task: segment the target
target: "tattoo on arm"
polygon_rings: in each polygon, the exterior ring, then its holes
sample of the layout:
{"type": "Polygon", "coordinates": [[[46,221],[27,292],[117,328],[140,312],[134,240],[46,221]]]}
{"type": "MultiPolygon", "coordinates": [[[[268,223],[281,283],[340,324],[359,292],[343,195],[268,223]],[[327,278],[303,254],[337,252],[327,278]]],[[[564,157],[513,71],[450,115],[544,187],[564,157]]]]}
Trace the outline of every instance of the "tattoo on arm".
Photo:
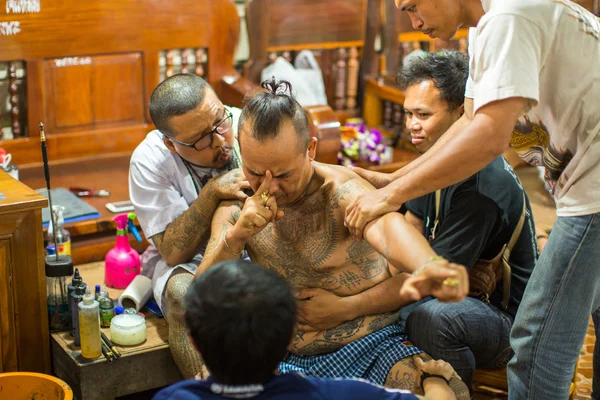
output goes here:
{"type": "Polygon", "coordinates": [[[318,334],[317,337],[323,337],[323,339],[317,339],[310,341],[308,345],[303,345],[304,335],[299,336],[298,333],[295,338],[292,349],[296,354],[307,355],[311,355],[327,353],[339,350],[341,348],[348,343],[354,340],[355,335],[364,327],[365,317],[361,317],[354,320],[345,322],[334,328],[325,331],[318,334]]]}
{"type": "Polygon", "coordinates": [[[171,254],[173,250],[173,247],[172,242],[169,241],[165,242],[164,239],[165,232],[161,232],[161,233],[155,235],[151,237],[151,239],[157,249],[160,249],[161,253],[161,256],[165,257],[171,254]]]}
{"type": "Polygon", "coordinates": [[[301,354],[309,356],[314,355],[330,353],[339,350],[344,345],[342,344],[325,340],[315,340],[308,345],[303,347],[299,349],[301,354]]]}
{"type": "Polygon", "coordinates": [[[384,328],[389,325],[398,321],[399,317],[399,312],[390,312],[384,313],[376,315],[370,322],[366,329],[370,333],[376,332],[384,328]]]}
{"type": "Polygon", "coordinates": [[[325,340],[336,341],[340,341],[345,340],[355,335],[364,325],[365,317],[360,317],[351,321],[347,321],[334,328],[325,331],[324,336],[325,340]]]}
{"type": "Polygon", "coordinates": [[[213,215],[219,203],[218,199],[207,189],[202,191],[199,197],[192,203],[188,209],[167,226],[165,231],[152,237],[156,248],[164,259],[171,264],[176,264],[187,261],[195,256],[201,245],[202,241],[209,229],[213,215]]]}

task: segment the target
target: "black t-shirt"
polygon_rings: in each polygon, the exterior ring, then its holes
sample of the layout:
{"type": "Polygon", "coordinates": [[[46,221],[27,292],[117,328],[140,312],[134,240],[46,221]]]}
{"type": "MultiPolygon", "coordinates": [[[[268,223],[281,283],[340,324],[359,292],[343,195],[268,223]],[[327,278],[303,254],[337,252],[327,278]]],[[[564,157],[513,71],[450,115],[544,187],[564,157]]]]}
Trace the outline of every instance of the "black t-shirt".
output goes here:
{"type": "MultiPolygon", "coordinates": [[[[433,240],[431,244],[436,253],[452,261],[470,268],[477,259],[491,259],[498,255],[503,245],[509,241],[522,213],[524,190],[512,168],[503,157],[498,157],[480,172],[461,182],[442,190],[441,195],[438,226],[433,240]]],[[[520,235],[512,251],[509,262],[512,270],[508,312],[514,316],[520,303],[525,287],[533,269],[538,255],[535,227],[529,201],[526,195],[526,218],[520,235]]],[[[436,220],[435,192],[406,203],[406,209],[424,221],[424,235],[429,239],[436,220]]],[[[490,302],[499,308],[502,300],[502,284],[500,283],[491,297],[490,302]]]]}

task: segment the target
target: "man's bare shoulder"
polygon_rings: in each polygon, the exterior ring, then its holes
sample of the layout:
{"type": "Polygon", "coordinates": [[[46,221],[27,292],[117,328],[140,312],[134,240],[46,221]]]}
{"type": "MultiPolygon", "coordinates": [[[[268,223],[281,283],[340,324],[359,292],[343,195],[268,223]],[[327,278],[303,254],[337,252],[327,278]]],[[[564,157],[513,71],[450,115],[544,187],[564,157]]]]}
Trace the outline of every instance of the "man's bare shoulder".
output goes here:
{"type": "Polygon", "coordinates": [[[342,166],[327,164],[315,163],[315,171],[331,189],[331,200],[333,208],[344,208],[361,194],[375,190],[373,186],[350,169],[342,166]]]}

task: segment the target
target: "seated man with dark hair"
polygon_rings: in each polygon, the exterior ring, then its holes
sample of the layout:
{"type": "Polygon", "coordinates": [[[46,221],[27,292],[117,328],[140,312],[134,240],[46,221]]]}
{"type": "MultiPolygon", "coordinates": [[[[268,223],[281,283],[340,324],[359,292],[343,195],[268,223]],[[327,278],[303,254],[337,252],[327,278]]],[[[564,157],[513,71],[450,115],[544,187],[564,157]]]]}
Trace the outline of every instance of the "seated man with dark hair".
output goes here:
{"type": "MultiPolygon", "coordinates": [[[[509,341],[510,330],[538,255],[532,211],[526,194],[516,174],[506,160],[500,156],[478,173],[463,181],[439,191],[408,202],[406,217],[430,242],[435,252],[453,262],[462,264],[471,270],[478,260],[492,260],[505,255],[504,250],[514,233],[515,241],[508,260],[511,273],[498,284],[490,296],[469,297],[459,303],[450,304],[432,300],[418,306],[408,315],[407,332],[410,340],[432,356],[450,362],[466,384],[470,387],[476,367],[491,368],[504,367],[513,354],[509,341]]],[[[426,153],[465,112],[465,88],[469,70],[468,56],[455,51],[439,51],[412,60],[404,66],[398,78],[401,89],[405,91],[406,126],[411,135],[413,143],[421,153],[426,153]]],[[[384,304],[371,300],[387,296],[376,287],[342,303],[327,293],[325,297],[311,290],[312,301],[303,303],[299,308],[305,324],[319,329],[340,322],[332,319],[330,315],[339,315],[342,322],[344,310],[361,308],[354,303],[372,305],[368,313],[388,311],[384,304]]],[[[377,173],[356,168],[354,170],[377,187],[385,186],[394,175],[377,173]]]]}
{"type": "MultiPolygon", "coordinates": [[[[383,388],[360,380],[324,379],[307,377],[296,374],[276,375],[275,371],[293,337],[296,318],[296,301],[288,284],[275,273],[245,261],[231,260],[217,264],[193,282],[185,298],[185,319],[194,343],[204,358],[211,377],[204,381],[186,380],[163,390],[155,396],[153,400],[213,400],[229,398],[277,399],[286,400],[323,399],[358,400],[368,399],[395,400],[410,400],[418,398],[406,391],[383,388]]],[[[456,398],[446,382],[454,373],[450,365],[442,361],[424,361],[417,359],[416,363],[424,377],[422,381],[427,399],[451,400],[456,398]]]]}
{"type": "Polygon", "coordinates": [[[248,184],[239,169],[240,160],[236,137],[237,120],[240,110],[224,107],[211,86],[201,78],[192,74],[176,74],[161,82],[151,94],[149,112],[156,129],[150,132],[134,151],[130,161],[129,194],[142,229],[151,244],[142,256],[142,273],[151,278],[154,297],[168,321],[170,350],[183,377],[192,377],[201,371],[202,361],[189,341],[183,318],[183,297],[202,258],[213,214],[221,199],[246,198],[242,191],[248,184]]]}
{"type": "MultiPolygon", "coordinates": [[[[289,83],[270,81],[262,85],[268,90],[251,99],[244,108],[240,117],[239,140],[244,172],[254,193],[243,204],[238,201],[222,201],[213,217],[210,240],[202,263],[195,274],[199,277],[218,261],[239,258],[246,248],[252,260],[283,277],[296,288],[316,287],[340,296],[352,296],[379,284],[401,282],[402,293],[394,292],[391,311],[396,311],[404,304],[430,294],[444,300],[461,301],[469,290],[465,267],[437,260],[437,255],[419,232],[398,213],[390,213],[373,222],[366,230],[364,240],[355,240],[342,223],[346,206],[359,195],[375,189],[356,174],[344,167],[315,163],[316,139],[310,137],[307,117],[301,106],[288,93],[292,92],[289,83]],[[416,272],[411,276],[400,272],[416,272]]],[[[280,367],[280,372],[300,372],[319,377],[363,377],[375,383],[397,388],[418,390],[418,375],[412,357],[422,351],[409,343],[397,323],[397,312],[362,315],[327,330],[308,333],[298,332],[293,339],[289,355],[280,367]]],[[[467,391],[463,383],[453,378],[450,385],[463,397],[467,391]]]]}

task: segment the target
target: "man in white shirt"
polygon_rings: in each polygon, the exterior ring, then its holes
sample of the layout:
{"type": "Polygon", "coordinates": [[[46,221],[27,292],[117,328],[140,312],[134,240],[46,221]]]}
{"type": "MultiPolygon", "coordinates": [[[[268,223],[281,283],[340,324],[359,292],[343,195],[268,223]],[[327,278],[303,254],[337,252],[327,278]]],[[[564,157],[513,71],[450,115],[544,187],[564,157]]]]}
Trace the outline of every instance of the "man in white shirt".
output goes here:
{"type": "Polygon", "coordinates": [[[201,371],[202,361],[189,340],[183,317],[183,297],[202,258],[209,234],[212,215],[222,199],[245,199],[244,191],[250,186],[239,169],[241,162],[237,140],[237,121],[240,110],[224,107],[209,84],[199,77],[191,74],[177,74],[160,83],[152,94],[149,107],[151,117],[157,129],[149,133],[134,151],[130,163],[129,187],[136,214],[145,235],[152,244],[142,256],[142,273],[152,278],[154,297],[169,322],[169,341],[172,354],[183,376],[189,379],[201,371]]]}
{"type": "MultiPolygon", "coordinates": [[[[565,0],[396,0],[396,6],[410,15],[414,27],[433,37],[449,40],[462,27],[470,27],[470,75],[466,90],[465,113],[429,151],[385,181],[379,176],[356,170],[381,189],[366,194],[347,209],[345,221],[354,235],[361,236],[366,223],[380,215],[397,209],[407,201],[456,183],[477,172],[503,152],[508,142],[527,162],[544,167],[546,184],[556,201],[558,217],[546,246],[531,276],[511,333],[511,345],[515,353],[508,370],[510,399],[567,399],[575,365],[586,332],[590,313],[594,317],[597,339],[600,322],[600,275],[597,270],[600,253],[600,115],[598,108],[600,94],[600,24],[597,18],[575,3],[565,0]]],[[[600,399],[600,345],[594,353],[595,372],[593,398],[600,399]]]]}

